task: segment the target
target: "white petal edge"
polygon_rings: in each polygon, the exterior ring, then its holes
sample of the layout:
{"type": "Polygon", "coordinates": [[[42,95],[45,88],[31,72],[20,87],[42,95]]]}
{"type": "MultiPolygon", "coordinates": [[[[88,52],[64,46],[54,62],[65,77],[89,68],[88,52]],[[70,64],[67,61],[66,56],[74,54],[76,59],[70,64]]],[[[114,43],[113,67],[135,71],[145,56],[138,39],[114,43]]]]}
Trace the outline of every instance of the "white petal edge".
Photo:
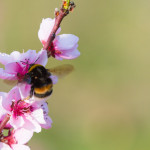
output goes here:
{"type": "Polygon", "coordinates": [[[45,124],[46,123],[44,119],[44,115],[42,107],[41,109],[38,109],[32,112],[32,114],[31,114],[34,119],[39,123],[41,124],[45,124]]]}
{"type": "Polygon", "coordinates": [[[45,66],[47,64],[48,60],[47,51],[46,50],[42,50],[38,52],[37,61],[36,60],[35,64],[39,64],[43,66],[45,66]]]}
{"type": "MultiPolygon", "coordinates": [[[[55,19],[48,18],[44,19],[43,17],[42,23],[41,21],[39,32],[38,30],[38,36],[40,41],[43,42],[41,41],[47,42],[47,40],[53,28],[55,21],[55,19]]],[[[61,29],[62,28],[59,28],[56,33],[56,34],[60,34],[59,33],[61,29]]]]}
{"type": "Polygon", "coordinates": [[[13,150],[30,150],[30,148],[28,146],[19,144],[13,144],[12,146],[13,150]]]}
{"type": "Polygon", "coordinates": [[[0,142],[0,150],[12,150],[9,145],[8,145],[4,143],[0,142]]]}
{"type": "Polygon", "coordinates": [[[14,134],[15,138],[19,144],[25,144],[32,138],[33,134],[33,132],[24,128],[19,128],[21,129],[17,129],[14,134]]]}
{"type": "Polygon", "coordinates": [[[59,35],[55,38],[54,43],[54,45],[56,50],[61,50],[59,51],[64,50],[68,50],[73,49],[76,45],[78,43],[79,39],[78,37],[72,34],[61,34],[63,35],[59,35]]]}

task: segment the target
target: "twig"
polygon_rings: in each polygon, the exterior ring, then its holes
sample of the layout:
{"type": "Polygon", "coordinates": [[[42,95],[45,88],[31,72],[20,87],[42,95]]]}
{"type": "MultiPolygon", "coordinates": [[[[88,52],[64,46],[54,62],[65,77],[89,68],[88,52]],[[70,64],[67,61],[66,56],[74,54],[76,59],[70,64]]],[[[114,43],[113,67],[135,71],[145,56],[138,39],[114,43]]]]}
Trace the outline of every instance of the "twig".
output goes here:
{"type": "Polygon", "coordinates": [[[68,14],[69,14],[69,10],[70,12],[75,5],[72,5],[72,2],[69,1],[69,5],[70,6],[66,7],[66,1],[64,0],[63,3],[63,4],[60,10],[55,17],[55,23],[53,28],[50,34],[48,39],[43,48],[45,50],[47,50],[48,57],[52,56],[51,55],[51,53],[49,49],[50,48],[53,41],[55,37],[56,32],[60,26],[61,23],[64,17],[68,14]]]}
{"type": "Polygon", "coordinates": [[[5,126],[9,120],[10,119],[10,115],[8,114],[7,114],[0,124],[0,134],[2,131],[5,127],[5,126]]]}

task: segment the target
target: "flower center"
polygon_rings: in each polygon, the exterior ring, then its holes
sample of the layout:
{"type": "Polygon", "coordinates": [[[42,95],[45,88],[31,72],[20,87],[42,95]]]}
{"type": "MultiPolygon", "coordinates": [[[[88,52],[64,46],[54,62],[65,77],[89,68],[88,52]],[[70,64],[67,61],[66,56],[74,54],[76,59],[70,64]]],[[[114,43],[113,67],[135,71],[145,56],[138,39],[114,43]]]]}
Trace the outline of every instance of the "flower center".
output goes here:
{"type": "Polygon", "coordinates": [[[17,142],[14,136],[14,130],[10,131],[10,129],[7,136],[1,135],[0,142],[2,142],[9,145],[11,147],[12,144],[17,144],[17,142]]]}
{"type": "Polygon", "coordinates": [[[19,81],[23,81],[21,80],[23,79],[25,74],[27,73],[29,68],[31,64],[29,64],[29,59],[25,59],[24,61],[17,62],[15,63],[19,66],[17,66],[18,71],[17,76],[19,81]]]}
{"type": "Polygon", "coordinates": [[[29,106],[31,105],[22,100],[20,100],[16,102],[12,102],[11,108],[11,112],[12,111],[15,118],[17,118],[19,116],[25,115],[31,113],[33,111],[33,107],[31,106],[29,106]]]}
{"type": "Polygon", "coordinates": [[[54,48],[56,47],[54,45],[52,41],[51,46],[50,45],[48,49],[50,52],[52,57],[53,56],[55,59],[55,55],[59,54],[63,53],[62,52],[54,48]]]}

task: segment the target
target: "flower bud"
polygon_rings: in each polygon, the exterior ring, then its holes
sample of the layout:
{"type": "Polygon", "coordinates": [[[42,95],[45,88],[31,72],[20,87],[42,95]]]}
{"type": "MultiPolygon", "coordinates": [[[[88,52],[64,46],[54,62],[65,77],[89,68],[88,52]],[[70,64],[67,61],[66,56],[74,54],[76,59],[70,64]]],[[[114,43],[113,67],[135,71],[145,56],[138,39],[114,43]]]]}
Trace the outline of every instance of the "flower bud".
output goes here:
{"type": "Polygon", "coordinates": [[[70,4],[70,0],[64,0],[63,3],[63,8],[66,10],[68,10],[70,4]]]}
{"type": "Polygon", "coordinates": [[[55,13],[55,17],[57,17],[59,14],[59,9],[57,8],[55,8],[54,15],[55,13]]]}

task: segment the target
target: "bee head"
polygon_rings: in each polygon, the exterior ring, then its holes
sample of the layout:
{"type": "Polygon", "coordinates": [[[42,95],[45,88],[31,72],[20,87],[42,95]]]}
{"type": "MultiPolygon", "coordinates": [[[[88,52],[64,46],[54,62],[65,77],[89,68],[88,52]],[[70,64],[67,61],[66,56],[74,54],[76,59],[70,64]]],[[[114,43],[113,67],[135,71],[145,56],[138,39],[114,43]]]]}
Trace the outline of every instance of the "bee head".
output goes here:
{"type": "Polygon", "coordinates": [[[31,80],[32,82],[31,77],[28,73],[26,75],[25,73],[24,81],[29,84],[31,84],[31,80]]]}

